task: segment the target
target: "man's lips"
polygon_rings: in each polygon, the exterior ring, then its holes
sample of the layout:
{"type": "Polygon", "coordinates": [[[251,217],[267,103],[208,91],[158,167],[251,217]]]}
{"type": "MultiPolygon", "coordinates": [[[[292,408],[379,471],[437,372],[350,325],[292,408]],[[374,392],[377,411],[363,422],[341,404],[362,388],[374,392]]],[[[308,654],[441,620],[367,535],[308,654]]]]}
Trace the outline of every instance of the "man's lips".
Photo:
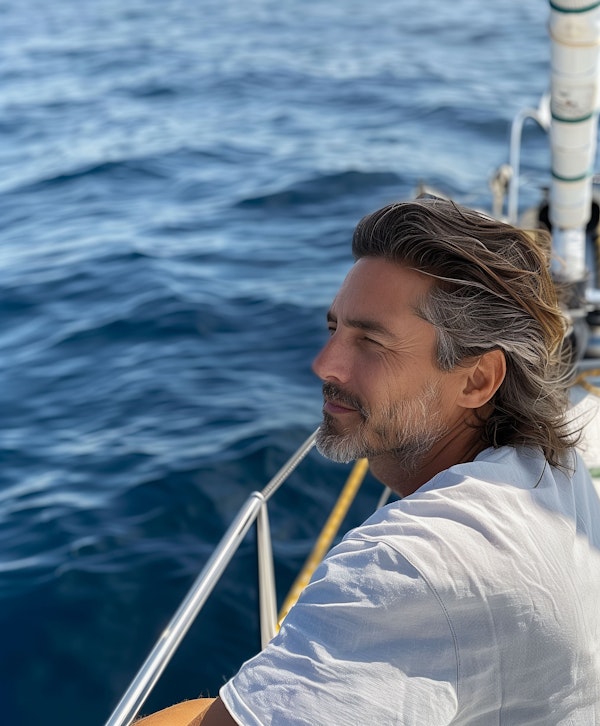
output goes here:
{"type": "Polygon", "coordinates": [[[364,411],[359,399],[330,382],[323,383],[323,399],[324,401],[323,412],[332,415],[339,415],[357,413],[365,417],[364,411]]]}
{"type": "Polygon", "coordinates": [[[356,409],[341,405],[341,404],[326,400],[324,404],[324,411],[330,414],[344,414],[356,412],[356,409]]]}

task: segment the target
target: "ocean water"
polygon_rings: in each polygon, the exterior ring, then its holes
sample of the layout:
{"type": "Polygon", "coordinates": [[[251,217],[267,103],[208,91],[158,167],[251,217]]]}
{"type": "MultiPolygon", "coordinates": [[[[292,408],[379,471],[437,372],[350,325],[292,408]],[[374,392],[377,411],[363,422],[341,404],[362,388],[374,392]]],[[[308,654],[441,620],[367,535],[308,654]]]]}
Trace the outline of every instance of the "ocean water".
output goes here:
{"type": "MultiPolygon", "coordinates": [[[[143,0],[1,0],[0,5],[0,539],[0,717],[7,726],[103,725],[245,497],[265,483],[320,422],[321,394],[309,365],[325,338],[324,312],[350,264],[349,239],[360,216],[390,201],[412,196],[421,180],[468,204],[490,206],[488,180],[494,168],[507,160],[509,123],[519,108],[535,105],[549,84],[546,0],[436,1],[199,0],[195,2],[143,0]]],[[[252,537],[248,538],[144,709],[148,712],[199,694],[213,694],[258,647],[252,537]]],[[[284,596],[349,471],[311,454],[273,501],[271,515],[280,597],[284,596]]],[[[546,178],[547,148],[540,131],[525,127],[524,200],[536,201],[546,178]]],[[[350,510],[345,527],[362,521],[380,494],[375,482],[367,480],[363,499],[350,510]]]]}

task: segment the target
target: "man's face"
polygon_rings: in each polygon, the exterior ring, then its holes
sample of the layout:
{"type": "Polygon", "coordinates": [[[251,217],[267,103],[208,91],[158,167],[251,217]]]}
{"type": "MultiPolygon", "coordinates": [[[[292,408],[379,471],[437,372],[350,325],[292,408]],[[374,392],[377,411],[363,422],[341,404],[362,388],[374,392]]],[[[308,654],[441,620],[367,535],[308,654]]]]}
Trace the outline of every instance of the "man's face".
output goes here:
{"type": "Polygon", "coordinates": [[[390,456],[408,473],[416,470],[427,453],[449,434],[461,415],[456,399],[460,384],[459,377],[439,370],[435,364],[435,328],[416,314],[417,303],[424,299],[433,282],[425,275],[379,258],[362,258],[352,268],[327,314],[331,338],[314,361],[313,370],[324,382],[324,420],[317,438],[317,446],[324,455],[337,461],[390,456]]]}

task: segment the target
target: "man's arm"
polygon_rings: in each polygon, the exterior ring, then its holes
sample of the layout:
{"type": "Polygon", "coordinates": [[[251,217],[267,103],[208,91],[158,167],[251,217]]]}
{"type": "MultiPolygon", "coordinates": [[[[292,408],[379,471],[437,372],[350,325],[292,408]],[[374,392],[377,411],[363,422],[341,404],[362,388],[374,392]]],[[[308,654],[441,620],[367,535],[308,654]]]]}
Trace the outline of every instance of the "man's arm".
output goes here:
{"type": "Polygon", "coordinates": [[[203,698],[183,702],[162,710],[135,722],[135,726],[237,726],[235,722],[220,699],[203,698]]]}

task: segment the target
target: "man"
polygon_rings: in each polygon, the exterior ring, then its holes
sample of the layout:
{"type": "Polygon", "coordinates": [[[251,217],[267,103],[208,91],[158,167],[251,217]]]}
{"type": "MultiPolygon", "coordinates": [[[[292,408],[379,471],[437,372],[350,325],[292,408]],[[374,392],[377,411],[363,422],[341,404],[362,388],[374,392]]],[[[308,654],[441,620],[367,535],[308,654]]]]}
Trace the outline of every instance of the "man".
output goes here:
{"type": "Polygon", "coordinates": [[[547,249],[533,236],[441,199],[390,205],[361,220],[354,234],[353,251],[356,261],[328,312],[329,340],[313,364],[324,385],[324,419],[317,438],[320,452],[340,462],[368,456],[372,473],[403,498],[377,512],[330,551],[273,641],[222,688],[216,701],[191,701],[142,720],[144,726],[195,724],[210,726],[275,724],[534,725],[600,723],[600,502],[576,449],[571,427],[566,419],[568,372],[563,359],[565,323],[548,270],[547,249]]]}

